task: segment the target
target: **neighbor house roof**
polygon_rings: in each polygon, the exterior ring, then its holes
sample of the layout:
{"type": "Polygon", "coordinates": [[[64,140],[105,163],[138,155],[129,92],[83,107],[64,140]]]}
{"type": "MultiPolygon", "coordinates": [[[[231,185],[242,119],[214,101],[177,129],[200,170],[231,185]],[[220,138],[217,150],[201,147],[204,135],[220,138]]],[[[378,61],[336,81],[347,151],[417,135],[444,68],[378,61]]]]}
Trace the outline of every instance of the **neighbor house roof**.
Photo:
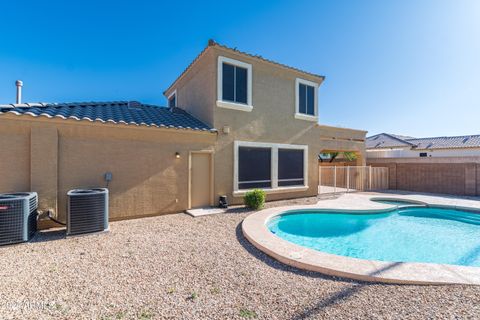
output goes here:
{"type": "Polygon", "coordinates": [[[287,69],[291,70],[322,79],[325,79],[325,76],[309,72],[290,66],[268,59],[267,59],[260,55],[248,53],[243,51],[238,50],[236,47],[232,48],[225,45],[220,44],[215,41],[211,39],[208,42],[208,44],[196,57],[186,68],[164,92],[164,94],[169,90],[176,84],[178,80],[182,78],[193,66],[207,51],[210,47],[216,47],[220,48],[239,54],[252,58],[258,59],[265,62],[287,69]]]}
{"type": "Polygon", "coordinates": [[[366,148],[369,149],[395,148],[402,147],[407,147],[414,148],[418,150],[431,149],[469,148],[480,148],[480,135],[451,136],[420,138],[414,138],[406,136],[401,136],[383,133],[366,138],[366,148]]]}
{"type": "Polygon", "coordinates": [[[411,147],[414,145],[406,141],[398,136],[386,133],[382,133],[366,138],[366,149],[373,149],[390,148],[411,147]]]}
{"type": "Polygon", "coordinates": [[[480,147],[480,135],[468,135],[466,136],[437,137],[410,139],[409,141],[415,144],[417,149],[437,149],[460,148],[469,148],[480,147]]]}
{"type": "Polygon", "coordinates": [[[80,121],[97,121],[105,123],[123,124],[141,126],[164,128],[184,129],[206,131],[216,131],[181,109],[175,107],[173,109],[144,104],[138,102],[118,101],[112,101],[110,102],[90,102],[68,103],[37,103],[15,104],[0,105],[0,116],[4,114],[27,115],[34,117],[61,118],[62,119],[74,119],[80,121]]]}

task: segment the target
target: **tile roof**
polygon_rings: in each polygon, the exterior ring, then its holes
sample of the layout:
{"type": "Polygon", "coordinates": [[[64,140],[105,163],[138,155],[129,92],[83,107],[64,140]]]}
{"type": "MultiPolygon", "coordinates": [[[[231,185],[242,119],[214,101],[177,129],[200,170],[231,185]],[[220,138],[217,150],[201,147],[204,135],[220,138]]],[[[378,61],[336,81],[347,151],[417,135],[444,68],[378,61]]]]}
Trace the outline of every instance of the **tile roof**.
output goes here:
{"type": "Polygon", "coordinates": [[[466,135],[468,136],[435,137],[427,138],[423,138],[409,139],[408,141],[416,145],[416,149],[438,149],[461,148],[465,148],[480,147],[480,135],[466,135]]]}
{"type": "Polygon", "coordinates": [[[288,69],[319,78],[325,79],[325,76],[309,72],[290,66],[265,58],[260,55],[257,55],[238,50],[237,48],[232,48],[225,45],[220,44],[215,41],[211,39],[208,42],[208,44],[195,58],[184,70],[172,83],[164,92],[164,94],[175,85],[176,82],[185,75],[190,68],[200,59],[209,48],[213,47],[217,47],[221,48],[240,54],[253,58],[254,58],[288,69]]]}
{"type": "Polygon", "coordinates": [[[263,61],[277,65],[281,67],[309,75],[320,78],[325,78],[325,76],[313,73],[297,68],[284,64],[265,58],[261,55],[248,53],[237,49],[238,48],[232,48],[218,43],[213,40],[210,40],[209,43],[210,46],[215,46],[235,52],[244,55],[254,58],[259,59],[263,61]]]}
{"type": "Polygon", "coordinates": [[[389,134],[383,133],[366,138],[366,148],[369,149],[394,148],[403,147],[412,147],[412,144],[397,136],[389,134]]]}
{"type": "Polygon", "coordinates": [[[404,140],[411,139],[415,139],[415,137],[402,135],[392,134],[387,134],[394,137],[398,139],[404,140]]]}
{"type": "Polygon", "coordinates": [[[398,147],[409,147],[417,150],[436,149],[465,148],[480,148],[480,135],[454,136],[419,138],[415,138],[403,136],[399,136],[383,133],[371,137],[367,137],[366,144],[367,149],[395,148],[398,147]]]}
{"type": "Polygon", "coordinates": [[[107,123],[122,124],[151,127],[166,128],[185,129],[203,131],[216,131],[183,110],[179,108],[167,108],[144,104],[132,101],[113,101],[109,102],[90,102],[68,103],[37,103],[15,104],[0,105],[0,116],[4,114],[27,115],[35,117],[40,117],[70,119],[92,121],[97,121],[107,123]]]}

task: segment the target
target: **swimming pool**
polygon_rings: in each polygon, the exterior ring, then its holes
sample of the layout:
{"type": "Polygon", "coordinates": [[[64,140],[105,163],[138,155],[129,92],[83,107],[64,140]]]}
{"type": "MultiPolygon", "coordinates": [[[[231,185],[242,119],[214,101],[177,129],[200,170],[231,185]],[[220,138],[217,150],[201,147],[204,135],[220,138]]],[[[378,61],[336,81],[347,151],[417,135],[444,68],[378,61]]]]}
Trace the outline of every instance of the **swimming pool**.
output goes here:
{"type": "Polygon", "coordinates": [[[378,213],[366,211],[347,212],[331,211],[293,211],[275,216],[266,222],[268,229],[277,236],[289,242],[319,251],[337,255],[362,259],[396,262],[421,262],[480,267],[480,213],[443,208],[419,207],[410,206],[396,209],[388,212],[378,213]]]}

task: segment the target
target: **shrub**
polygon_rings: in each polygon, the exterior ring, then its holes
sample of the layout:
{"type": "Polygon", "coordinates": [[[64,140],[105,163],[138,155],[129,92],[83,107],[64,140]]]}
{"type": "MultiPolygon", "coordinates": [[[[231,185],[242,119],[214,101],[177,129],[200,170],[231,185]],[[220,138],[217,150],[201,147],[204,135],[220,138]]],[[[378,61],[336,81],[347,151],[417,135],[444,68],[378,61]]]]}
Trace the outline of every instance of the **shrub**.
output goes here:
{"type": "Polygon", "coordinates": [[[264,191],[259,189],[256,189],[249,191],[245,194],[244,199],[244,203],[246,206],[255,210],[262,208],[264,206],[266,195],[264,191]]]}
{"type": "Polygon", "coordinates": [[[258,315],[257,314],[255,311],[253,311],[246,309],[240,309],[240,317],[245,318],[257,318],[258,315]]]}

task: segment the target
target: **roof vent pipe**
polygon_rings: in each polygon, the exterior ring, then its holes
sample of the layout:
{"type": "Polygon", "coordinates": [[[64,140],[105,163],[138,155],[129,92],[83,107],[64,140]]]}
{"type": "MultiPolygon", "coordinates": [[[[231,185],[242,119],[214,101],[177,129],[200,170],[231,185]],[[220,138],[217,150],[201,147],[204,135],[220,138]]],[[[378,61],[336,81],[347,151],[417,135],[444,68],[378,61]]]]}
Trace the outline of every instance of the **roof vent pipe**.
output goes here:
{"type": "Polygon", "coordinates": [[[19,80],[17,80],[16,83],[15,82],[17,88],[16,93],[16,104],[21,104],[21,99],[22,91],[23,81],[19,80]]]}

